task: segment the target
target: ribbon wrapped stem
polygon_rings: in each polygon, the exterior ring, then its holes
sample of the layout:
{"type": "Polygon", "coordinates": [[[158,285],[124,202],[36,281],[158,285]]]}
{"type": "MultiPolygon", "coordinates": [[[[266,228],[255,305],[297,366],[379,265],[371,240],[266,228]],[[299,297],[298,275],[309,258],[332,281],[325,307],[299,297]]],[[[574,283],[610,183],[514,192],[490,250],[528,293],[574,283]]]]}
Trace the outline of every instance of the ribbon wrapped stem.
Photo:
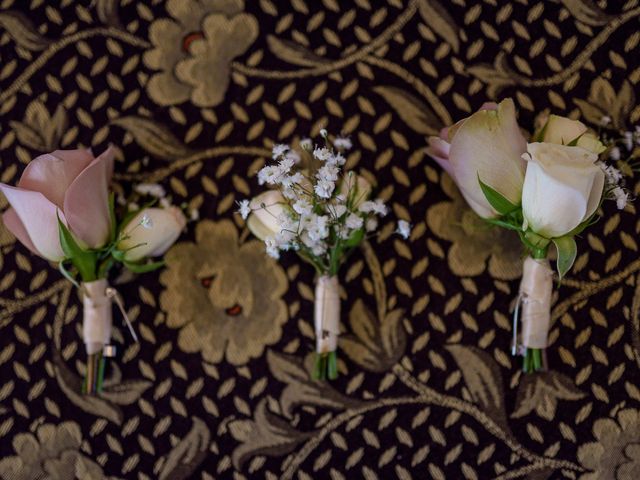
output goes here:
{"type": "Polygon", "coordinates": [[[104,376],[105,360],[102,351],[110,344],[112,328],[112,296],[108,295],[109,286],[106,279],[100,279],[95,281],[82,283],[81,288],[83,307],[83,340],[85,344],[87,355],[87,367],[85,379],[83,386],[83,393],[94,394],[101,391],[104,376]]]}
{"type": "Polygon", "coordinates": [[[112,303],[115,301],[134,340],[138,342],[137,336],[126,313],[122,299],[116,290],[109,286],[106,279],[101,279],[90,282],[81,283],[81,290],[83,305],[83,340],[85,344],[87,355],[87,368],[83,388],[83,393],[92,394],[99,393],[102,389],[107,358],[115,356],[115,346],[111,345],[112,325],[112,303]]]}
{"type": "Polygon", "coordinates": [[[315,291],[314,318],[316,341],[316,361],[313,374],[314,378],[323,380],[327,378],[332,379],[337,378],[337,361],[336,352],[338,344],[340,313],[339,283],[337,276],[322,275],[317,279],[315,291]]]}
{"type": "Polygon", "coordinates": [[[547,346],[550,323],[550,312],[553,282],[553,274],[547,258],[535,258],[529,257],[524,261],[523,272],[516,308],[514,314],[514,340],[512,350],[513,355],[522,354],[524,358],[523,368],[525,372],[537,371],[546,369],[546,356],[544,350],[547,346]],[[521,330],[519,344],[517,331],[518,323],[518,314],[520,314],[521,330]]]}

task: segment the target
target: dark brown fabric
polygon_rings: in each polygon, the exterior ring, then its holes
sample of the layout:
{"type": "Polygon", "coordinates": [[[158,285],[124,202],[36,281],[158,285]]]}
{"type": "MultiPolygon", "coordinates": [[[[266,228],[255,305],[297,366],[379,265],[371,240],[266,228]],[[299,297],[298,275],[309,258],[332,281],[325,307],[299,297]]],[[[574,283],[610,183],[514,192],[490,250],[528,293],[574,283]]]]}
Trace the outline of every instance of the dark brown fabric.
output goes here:
{"type": "MultiPolygon", "coordinates": [[[[80,335],[80,302],[76,293],[52,266],[28,253],[3,227],[0,231],[0,479],[196,478],[400,478],[527,478],[640,479],[640,368],[638,224],[634,203],[621,212],[607,205],[602,219],[578,240],[579,255],[571,274],[555,291],[548,372],[524,377],[510,354],[510,312],[522,266],[518,239],[487,227],[467,208],[452,182],[424,152],[425,137],[472,112],[488,99],[515,98],[521,124],[532,130],[535,115],[547,109],[596,125],[606,113],[616,128],[631,128],[640,118],[635,96],[640,82],[638,2],[575,0],[548,1],[414,0],[407,1],[213,0],[50,2],[4,0],[0,14],[0,180],[13,185],[31,158],[54,149],[90,146],[97,155],[110,143],[117,147],[116,189],[128,194],[138,182],[160,182],[177,203],[199,211],[199,217],[167,255],[164,271],[123,280],[118,286],[142,341],[133,345],[115,313],[120,356],[108,372],[109,386],[100,398],[78,396],[85,357],[80,335]],[[347,165],[369,178],[392,208],[379,236],[366,245],[341,272],[343,321],[338,380],[327,384],[310,381],[313,271],[290,254],[278,263],[264,256],[264,246],[250,236],[233,203],[261,192],[255,177],[275,142],[289,142],[324,129],[350,135],[355,145],[347,165]],[[415,226],[409,241],[392,236],[394,217],[407,219],[415,226]]],[[[637,194],[635,178],[626,185],[637,194]]]]}

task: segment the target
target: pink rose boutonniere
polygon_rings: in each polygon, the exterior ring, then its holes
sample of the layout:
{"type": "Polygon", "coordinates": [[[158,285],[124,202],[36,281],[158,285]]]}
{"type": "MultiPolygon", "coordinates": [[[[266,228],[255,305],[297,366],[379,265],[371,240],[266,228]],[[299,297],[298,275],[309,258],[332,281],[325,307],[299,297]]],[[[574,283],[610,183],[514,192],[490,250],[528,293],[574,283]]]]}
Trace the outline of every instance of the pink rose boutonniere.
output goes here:
{"type": "Polygon", "coordinates": [[[16,187],[0,183],[0,190],[11,205],[1,217],[5,225],[31,252],[58,265],[63,275],[81,289],[84,309],[83,334],[88,356],[87,372],[83,389],[87,394],[101,391],[105,358],[115,352],[111,342],[111,303],[114,299],[125,313],[116,291],[108,285],[108,273],[118,262],[137,274],[159,268],[163,262],[147,262],[147,257],[160,256],[173,244],[186,224],[185,216],[176,208],[145,208],[123,213],[120,220],[115,207],[114,195],[109,189],[114,167],[114,149],[110,147],[96,158],[88,149],[60,150],[40,156],[29,162],[16,187]]]}

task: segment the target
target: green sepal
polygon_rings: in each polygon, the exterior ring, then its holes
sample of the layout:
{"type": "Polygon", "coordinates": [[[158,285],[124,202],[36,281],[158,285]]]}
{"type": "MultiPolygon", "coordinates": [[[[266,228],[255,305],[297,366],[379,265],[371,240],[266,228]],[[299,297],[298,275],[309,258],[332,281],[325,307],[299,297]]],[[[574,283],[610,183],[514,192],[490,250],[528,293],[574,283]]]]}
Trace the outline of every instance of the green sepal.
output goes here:
{"type": "Polygon", "coordinates": [[[595,212],[593,215],[583,222],[576,227],[565,236],[574,236],[578,235],[584,231],[585,229],[598,222],[600,218],[595,212]]]}
{"type": "Polygon", "coordinates": [[[511,230],[517,231],[521,231],[522,227],[521,226],[521,221],[519,225],[517,225],[509,222],[502,219],[498,219],[486,218],[485,221],[490,224],[511,230]]]}
{"type": "Polygon", "coordinates": [[[514,204],[494,189],[488,185],[482,182],[478,174],[478,180],[481,187],[483,193],[487,200],[490,204],[498,213],[502,215],[506,215],[519,208],[514,204]]]}
{"type": "Polygon", "coordinates": [[[59,237],[62,249],[67,260],[68,258],[78,270],[83,281],[88,282],[96,279],[96,255],[89,251],[82,249],[77,243],[69,230],[60,219],[59,215],[57,214],[59,237]]]}
{"type": "Polygon", "coordinates": [[[114,249],[111,254],[113,258],[117,261],[122,263],[123,262],[125,261],[125,256],[126,252],[120,250],[114,249]]]}
{"type": "Polygon", "coordinates": [[[135,273],[145,273],[157,270],[158,269],[165,265],[165,261],[160,261],[142,264],[124,261],[122,263],[130,270],[135,273]]]}
{"type": "Polygon", "coordinates": [[[532,140],[532,142],[542,142],[544,138],[549,122],[549,118],[548,118],[543,127],[537,132],[535,134],[532,140]]]}
{"type": "Polygon", "coordinates": [[[560,281],[564,276],[571,268],[577,256],[577,246],[575,240],[571,235],[552,239],[552,240],[557,250],[557,260],[556,265],[560,281]]]}
{"type": "Polygon", "coordinates": [[[140,208],[136,210],[131,211],[124,215],[124,216],[120,223],[119,227],[119,231],[123,231],[124,229],[132,219],[142,211],[148,208],[152,207],[157,203],[158,199],[153,199],[145,204],[140,208]]]}
{"type": "Polygon", "coordinates": [[[577,146],[580,139],[584,134],[584,132],[577,137],[568,143],[566,146],[577,146]]]}
{"type": "Polygon", "coordinates": [[[114,259],[110,258],[105,259],[100,265],[98,269],[98,278],[107,278],[109,270],[110,270],[114,263],[114,259]]]}
{"type": "Polygon", "coordinates": [[[546,249],[551,241],[549,239],[542,236],[532,231],[527,231],[524,236],[529,245],[537,249],[541,250],[546,249]]]}
{"type": "Polygon", "coordinates": [[[79,289],[79,284],[72,273],[66,268],[64,264],[65,260],[63,260],[58,263],[58,268],[62,275],[68,280],[75,286],[79,289]]]}

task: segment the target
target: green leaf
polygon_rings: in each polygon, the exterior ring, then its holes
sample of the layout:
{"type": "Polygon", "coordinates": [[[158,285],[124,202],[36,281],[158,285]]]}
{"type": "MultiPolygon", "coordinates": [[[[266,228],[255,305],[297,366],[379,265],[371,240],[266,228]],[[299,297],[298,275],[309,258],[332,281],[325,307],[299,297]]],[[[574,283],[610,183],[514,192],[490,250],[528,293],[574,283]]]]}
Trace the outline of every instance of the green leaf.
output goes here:
{"type": "Polygon", "coordinates": [[[570,236],[564,236],[552,239],[552,240],[556,247],[558,255],[557,258],[557,270],[561,281],[564,276],[571,268],[577,256],[577,246],[574,238],[570,236]]]}
{"type": "Polygon", "coordinates": [[[69,230],[60,219],[59,215],[57,215],[60,243],[66,258],[69,259],[78,270],[83,281],[88,282],[96,279],[95,269],[96,265],[96,255],[89,251],[82,249],[77,243],[69,230]]]}
{"type": "Polygon", "coordinates": [[[519,222],[519,224],[512,223],[511,221],[507,221],[500,219],[494,219],[488,218],[484,220],[489,224],[516,231],[522,231],[522,222],[519,222]]]}
{"type": "Polygon", "coordinates": [[[359,245],[362,241],[364,237],[365,232],[364,228],[361,228],[361,229],[354,231],[348,239],[346,240],[345,245],[349,248],[355,247],[359,245]]]}
{"type": "Polygon", "coordinates": [[[518,206],[513,204],[506,198],[501,194],[491,187],[484,183],[483,183],[478,174],[478,179],[483,193],[490,204],[498,213],[502,215],[506,215],[512,212],[518,208],[518,206]]]}
{"type": "Polygon", "coordinates": [[[136,263],[123,261],[123,264],[130,270],[135,273],[145,273],[153,271],[158,269],[165,265],[164,261],[160,261],[143,264],[136,263]]]}

